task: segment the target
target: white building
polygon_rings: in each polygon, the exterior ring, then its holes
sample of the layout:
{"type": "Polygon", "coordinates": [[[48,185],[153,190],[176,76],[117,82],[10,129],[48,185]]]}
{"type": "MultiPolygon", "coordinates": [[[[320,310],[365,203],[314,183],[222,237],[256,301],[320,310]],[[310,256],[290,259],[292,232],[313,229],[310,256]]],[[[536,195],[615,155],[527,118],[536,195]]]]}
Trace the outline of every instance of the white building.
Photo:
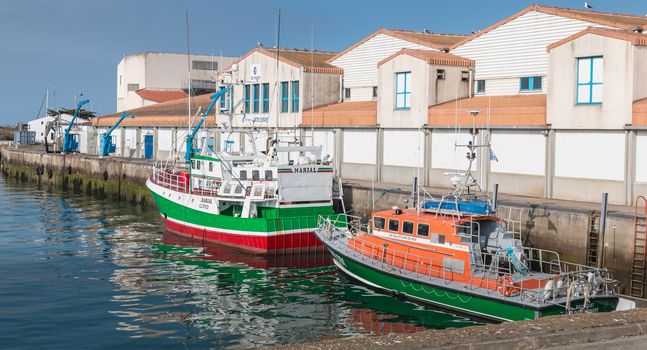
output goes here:
{"type": "Polygon", "coordinates": [[[191,55],[189,60],[186,54],[151,52],[141,52],[130,55],[125,55],[117,66],[117,111],[122,111],[180,98],[186,97],[189,89],[189,64],[191,72],[191,86],[194,91],[203,92],[212,91],[216,89],[217,76],[233,62],[236,58],[208,55],[191,55]]]}
{"type": "MultiPolygon", "coordinates": [[[[45,138],[47,137],[49,142],[54,141],[55,137],[55,130],[51,130],[46,136],[45,132],[48,122],[52,122],[56,118],[48,115],[43,117],[32,120],[27,123],[29,131],[35,131],[36,135],[35,139],[36,143],[44,143],[45,138]]],[[[61,123],[63,127],[63,133],[69,124],[73,116],[66,114],[61,114],[61,123]]],[[[83,123],[88,122],[88,120],[83,118],[77,117],[73,131],[77,133],[80,132],[79,125],[83,123]]]]}

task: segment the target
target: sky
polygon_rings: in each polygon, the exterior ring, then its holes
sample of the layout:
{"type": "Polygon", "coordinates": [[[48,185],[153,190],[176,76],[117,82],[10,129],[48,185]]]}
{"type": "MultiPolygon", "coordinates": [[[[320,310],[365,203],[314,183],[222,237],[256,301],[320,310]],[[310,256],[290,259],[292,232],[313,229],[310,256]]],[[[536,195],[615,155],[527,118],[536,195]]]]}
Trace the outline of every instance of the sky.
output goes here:
{"type": "MultiPolygon", "coordinates": [[[[232,56],[242,56],[259,42],[267,46],[275,46],[277,14],[281,10],[281,47],[313,48],[326,51],[341,51],[380,28],[392,28],[466,34],[485,28],[535,3],[564,7],[583,8],[584,1],[466,0],[455,1],[363,0],[290,1],[286,0],[163,0],[113,0],[109,1],[87,0],[0,0],[0,125],[9,125],[37,118],[46,89],[50,90],[49,106],[73,108],[75,94],[81,92],[92,101],[87,107],[101,115],[115,113],[116,105],[117,64],[125,54],[143,51],[186,52],[185,12],[189,14],[190,47],[192,53],[232,56]]],[[[632,0],[591,0],[595,10],[643,15],[647,14],[647,2],[632,0]]]]}

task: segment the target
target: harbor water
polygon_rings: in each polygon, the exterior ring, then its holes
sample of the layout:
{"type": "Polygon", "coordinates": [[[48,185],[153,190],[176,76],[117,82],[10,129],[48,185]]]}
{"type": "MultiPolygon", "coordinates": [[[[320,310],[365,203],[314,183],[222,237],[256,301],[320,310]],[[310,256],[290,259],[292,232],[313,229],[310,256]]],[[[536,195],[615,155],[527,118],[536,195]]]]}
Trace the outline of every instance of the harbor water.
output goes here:
{"type": "Polygon", "coordinates": [[[271,345],[301,343],[329,338],[381,335],[393,332],[413,332],[429,328],[464,327],[480,323],[466,317],[403,301],[371,291],[348,280],[336,271],[328,253],[269,257],[252,256],[222,247],[185,239],[164,231],[156,210],[23,184],[0,177],[0,347],[4,349],[46,348],[50,349],[157,348],[253,348],[271,345]]]}

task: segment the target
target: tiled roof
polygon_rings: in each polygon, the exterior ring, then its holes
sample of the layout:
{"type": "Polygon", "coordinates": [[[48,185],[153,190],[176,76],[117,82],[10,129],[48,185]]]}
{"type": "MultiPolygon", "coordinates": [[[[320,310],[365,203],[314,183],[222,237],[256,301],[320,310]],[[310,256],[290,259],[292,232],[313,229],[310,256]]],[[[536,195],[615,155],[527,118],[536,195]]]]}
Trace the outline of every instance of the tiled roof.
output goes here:
{"type": "MultiPolygon", "coordinates": [[[[283,49],[278,50],[279,60],[290,65],[297,67],[303,67],[306,72],[333,74],[342,74],[344,70],[327,62],[337,53],[333,52],[328,52],[293,49],[283,49]]],[[[253,53],[257,52],[275,59],[278,51],[274,48],[256,47],[240,58],[237,62],[241,61],[253,53]]]]}
{"type": "Polygon", "coordinates": [[[480,111],[476,123],[480,126],[542,126],[546,124],[546,94],[521,94],[523,95],[500,96],[479,96],[451,101],[428,107],[428,124],[432,126],[453,126],[457,125],[472,126],[472,117],[469,111],[476,110],[480,111]]]}
{"type": "Polygon", "coordinates": [[[444,65],[450,66],[473,67],[475,66],[475,61],[455,55],[439,51],[410,49],[402,49],[397,52],[384,59],[377,64],[378,67],[398,56],[403,55],[408,55],[425,61],[429,64],[444,65]]]}
{"type": "MultiPolygon", "coordinates": [[[[188,97],[186,98],[164,102],[152,105],[129,110],[125,112],[133,115],[135,119],[125,118],[120,126],[147,126],[188,127],[188,97]]],[[[191,120],[200,106],[204,111],[211,102],[210,96],[213,94],[207,94],[191,97],[191,120]]],[[[111,126],[115,124],[121,115],[121,112],[94,118],[91,125],[99,127],[111,126]]],[[[216,125],[214,111],[205,119],[205,126],[212,126],[216,125]]]]}
{"type": "Polygon", "coordinates": [[[533,4],[521,11],[474,34],[454,44],[451,49],[458,47],[515,19],[529,12],[534,11],[547,14],[585,21],[601,25],[619,29],[632,30],[634,29],[647,30],[647,17],[643,16],[600,12],[585,10],[538,5],[533,4]]]}
{"type": "Polygon", "coordinates": [[[404,40],[417,44],[438,50],[448,48],[460,41],[464,40],[468,36],[457,34],[450,34],[427,32],[419,32],[395,29],[386,29],[382,28],[375,32],[343,51],[331,58],[328,62],[331,62],[336,59],[355,48],[366,42],[372,38],[380,34],[389,35],[404,40]]]}
{"type": "Polygon", "coordinates": [[[632,31],[613,29],[607,29],[590,27],[563,39],[552,44],[547,47],[548,52],[554,48],[574,40],[586,34],[593,34],[603,36],[620,40],[624,40],[629,42],[636,46],[647,46],[647,34],[637,33],[632,31]]]}
{"type": "Polygon", "coordinates": [[[148,88],[144,88],[136,91],[139,96],[146,100],[157,102],[164,102],[188,97],[187,93],[180,89],[162,89],[148,88]]]}
{"type": "Polygon", "coordinates": [[[647,98],[642,99],[633,102],[632,115],[632,126],[647,126],[647,98]]]}
{"type": "Polygon", "coordinates": [[[377,101],[350,101],[330,104],[303,111],[302,116],[302,126],[373,126],[377,124],[377,101]]]}

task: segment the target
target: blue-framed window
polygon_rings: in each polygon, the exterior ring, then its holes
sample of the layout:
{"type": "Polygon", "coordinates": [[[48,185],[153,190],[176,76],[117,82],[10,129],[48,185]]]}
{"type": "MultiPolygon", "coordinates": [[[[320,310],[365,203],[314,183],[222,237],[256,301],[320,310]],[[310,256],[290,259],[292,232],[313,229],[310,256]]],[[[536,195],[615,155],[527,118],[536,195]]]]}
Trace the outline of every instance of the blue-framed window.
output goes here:
{"type": "Polygon", "coordinates": [[[244,85],[244,113],[250,113],[250,85],[248,84],[246,85],[244,85]]]}
{"type": "Polygon", "coordinates": [[[400,72],[396,74],[396,92],[395,109],[410,109],[411,105],[411,72],[400,72]]]}
{"type": "Polygon", "coordinates": [[[524,92],[533,91],[541,91],[542,89],[542,77],[540,76],[535,76],[531,77],[524,77],[520,78],[520,91],[524,92]]]}
{"type": "MultiPolygon", "coordinates": [[[[224,94],[220,96],[220,102],[219,100],[220,105],[220,109],[222,110],[226,108],[227,93],[224,94]]],[[[225,88],[225,87],[221,87],[220,90],[226,89],[225,88]]]]}
{"type": "Polygon", "coordinates": [[[292,105],[291,112],[299,112],[299,81],[292,81],[291,83],[292,105]]]}
{"type": "Polygon", "coordinates": [[[486,85],[486,81],[484,80],[476,80],[476,94],[483,94],[485,93],[486,85]]]}
{"type": "Polygon", "coordinates": [[[281,111],[282,113],[286,113],[288,112],[289,100],[289,84],[286,80],[285,82],[281,82],[281,111]]]}
{"type": "Polygon", "coordinates": [[[263,83],[262,86],[262,113],[269,113],[269,103],[270,99],[269,92],[269,83],[263,83]]]}
{"type": "Polygon", "coordinates": [[[260,84],[253,84],[253,106],[252,113],[259,113],[260,101],[260,84]]]}
{"type": "Polygon", "coordinates": [[[601,104],[603,97],[603,79],[604,69],[602,56],[595,56],[593,57],[585,57],[577,59],[577,69],[576,100],[576,104],[601,104]]]}

